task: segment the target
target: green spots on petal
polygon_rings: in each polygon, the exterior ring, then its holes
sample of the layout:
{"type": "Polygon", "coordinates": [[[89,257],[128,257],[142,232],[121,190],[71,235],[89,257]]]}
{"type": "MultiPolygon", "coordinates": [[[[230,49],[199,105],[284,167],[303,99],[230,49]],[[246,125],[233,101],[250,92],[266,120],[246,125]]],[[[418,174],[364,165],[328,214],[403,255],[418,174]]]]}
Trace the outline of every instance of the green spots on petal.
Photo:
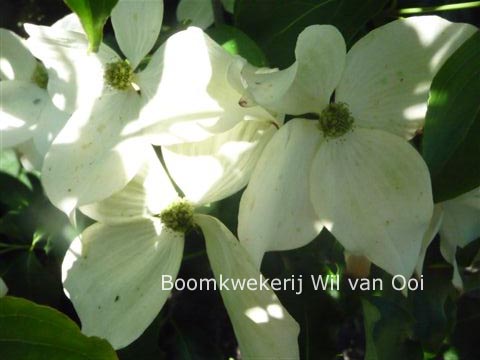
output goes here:
{"type": "Polygon", "coordinates": [[[320,113],[319,120],[319,127],[323,132],[325,137],[335,138],[341,136],[345,134],[353,128],[354,119],[349,110],[347,105],[343,103],[331,103],[320,113]]]}
{"type": "Polygon", "coordinates": [[[118,90],[125,90],[129,89],[132,85],[133,77],[133,70],[127,60],[122,60],[107,64],[104,74],[104,78],[106,83],[110,86],[118,90]]]}
{"type": "Polygon", "coordinates": [[[168,228],[174,231],[178,232],[185,233],[194,227],[194,220],[193,216],[194,212],[194,207],[187,200],[182,199],[175,202],[170,205],[159,214],[159,217],[164,225],[168,228]]]}
{"type": "Polygon", "coordinates": [[[48,84],[48,74],[45,68],[41,63],[37,63],[36,67],[33,74],[31,78],[31,81],[37,85],[39,87],[43,89],[46,89],[48,84]]]}

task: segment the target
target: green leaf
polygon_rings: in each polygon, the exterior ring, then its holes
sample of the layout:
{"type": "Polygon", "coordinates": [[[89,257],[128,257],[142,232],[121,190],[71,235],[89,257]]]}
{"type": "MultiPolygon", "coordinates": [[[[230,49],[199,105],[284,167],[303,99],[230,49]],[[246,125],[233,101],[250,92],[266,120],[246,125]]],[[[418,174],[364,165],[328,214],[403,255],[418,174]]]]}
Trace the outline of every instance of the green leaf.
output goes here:
{"type": "Polygon", "coordinates": [[[46,257],[41,259],[32,251],[24,250],[20,249],[9,253],[8,256],[4,255],[1,260],[0,269],[0,275],[9,286],[9,294],[16,296],[23,297],[42,304],[57,307],[61,307],[64,297],[61,281],[60,264],[50,257],[46,257]]]}
{"type": "Polygon", "coordinates": [[[480,310],[480,299],[476,296],[462,296],[458,304],[458,318],[455,330],[451,337],[451,342],[458,355],[457,359],[466,360],[480,359],[480,348],[478,345],[478,335],[480,331],[480,310]]]}
{"type": "Polygon", "coordinates": [[[0,171],[8,174],[16,178],[24,184],[29,188],[32,188],[32,185],[28,177],[27,173],[20,162],[18,157],[13,149],[6,149],[0,148],[0,171]]]}
{"type": "Polygon", "coordinates": [[[366,351],[365,360],[379,360],[383,359],[396,360],[411,359],[409,360],[423,359],[422,349],[419,345],[411,340],[413,320],[412,316],[404,309],[393,302],[381,297],[370,297],[367,299],[363,299],[362,304],[364,316],[364,322],[366,338],[366,351]]]}
{"type": "Polygon", "coordinates": [[[443,267],[427,266],[423,272],[424,290],[411,291],[408,296],[409,307],[415,319],[415,337],[421,341],[423,346],[424,350],[434,353],[438,352],[442,349],[445,340],[450,335],[455,321],[456,309],[454,305],[457,296],[457,292],[451,282],[452,272],[450,267],[443,267]]]}
{"type": "Polygon", "coordinates": [[[93,337],[88,337],[82,334],[76,324],[66,316],[54,309],[45,306],[41,306],[24,299],[6,296],[0,299],[0,359],[17,359],[34,360],[38,359],[61,360],[67,359],[72,360],[102,360],[117,359],[115,352],[106,341],[93,337]]]}
{"type": "Polygon", "coordinates": [[[234,27],[226,25],[219,25],[207,30],[207,34],[223,47],[230,53],[235,55],[239,55],[246,59],[249,63],[258,67],[267,67],[267,60],[263,52],[257,44],[250,37],[240,30],[234,27]]]}
{"type": "Polygon", "coordinates": [[[97,52],[103,37],[103,28],[112,10],[118,1],[119,0],[63,0],[70,8],[74,12],[78,15],[89,40],[89,51],[97,52]]]}
{"type": "Polygon", "coordinates": [[[117,351],[118,356],[120,360],[136,360],[140,359],[145,360],[163,360],[168,358],[166,354],[159,345],[159,332],[165,321],[165,315],[166,311],[162,311],[137,340],[126,347],[117,351]]]}
{"type": "Polygon", "coordinates": [[[339,28],[349,45],[356,35],[368,21],[377,15],[387,4],[389,0],[286,0],[282,1],[274,0],[237,0],[235,10],[235,25],[255,40],[264,51],[271,64],[284,68],[294,63],[294,50],[298,34],[307,26],[315,24],[331,24],[339,28]]]}
{"type": "Polygon", "coordinates": [[[262,272],[268,279],[277,278],[286,281],[293,279],[295,284],[294,289],[289,286],[277,293],[283,305],[300,326],[300,333],[298,339],[301,359],[337,359],[338,351],[343,350],[345,358],[349,358],[351,354],[356,352],[363,345],[357,341],[363,331],[357,323],[349,322],[358,314],[360,305],[349,287],[340,277],[339,291],[327,287],[327,290],[315,289],[313,285],[312,276],[316,279],[321,276],[328,281],[326,276],[333,273],[340,275],[344,256],[342,247],[328,231],[323,231],[317,238],[304,247],[292,250],[279,252],[268,252],[262,262],[262,272]],[[298,279],[302,278],[302,292],[298,293],[300,289],[298,279]]]}
{"type": "Polygon", "coordinates": [[[16,210],[20,208],[24,207],[28,204],[31,199],[32,195],[31,191],[24,183],[13,177],[8,174],[4,173],[0,171],[0,209],[6,206],[10,209],[16,210]]]}
{"type": "Polygon", "coordinates": [[[432,83],[426,120],[422,142],[422,154],[431,171],[435,202],[440,202],[456,197],[480,185],[480,170],[479,166],[480,152],[480,104],[478,96],[480,92],[480,32],[477,32],[454,53],[439,71],[432,83]]]}

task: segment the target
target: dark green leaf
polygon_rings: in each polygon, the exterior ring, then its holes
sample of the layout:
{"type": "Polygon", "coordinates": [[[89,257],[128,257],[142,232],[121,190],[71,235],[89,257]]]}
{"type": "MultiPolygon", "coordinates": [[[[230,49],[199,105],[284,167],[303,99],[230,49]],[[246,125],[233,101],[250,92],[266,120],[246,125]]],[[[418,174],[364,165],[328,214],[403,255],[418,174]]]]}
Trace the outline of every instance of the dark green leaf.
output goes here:
{"type": "Polygon", "coordinates": [[[6,256],[5,254],[1,260],[0,269],[0,275],[8,285],[9,289],[9,294],[17,296],[25,297],[39,303],[51,306],[60,307],[64,296],[61,281],[60,264],[48,257],[40,260],[34,252],[26,250],[21,250],[13,251],[6,256]]]}
{"type": "Polygon", "coordinates": [[[0,299],[0,359],[18,359],[33,360],[39,359],[60,360],[96,360],[102,360],[117,359],[115,352],[105,340],[83,335],[77,325],[66,316],[51,308],[33,303],[24,299],[6,296],[0,299]]]}
{"type": "MultiPolygon", "coordinates": [[[[60,307],[65,298],[63,292],[61,281],[60,267],[62,260],[70,242],[77,234],[65,215],[51,205],[33,180],[32,182],[34,190],[31,192],[28,206],[9,211],[0,217],[0,275],[9,284],[10,294],[28,298],[36,302],[56,307],[60,307]]],[[[17,183],[15,189],[21,189],[17,183]]]]}
{"type": "Polygon", "coordinates": [[[118,356],[120,360],[162,360],[167,359],[166,355],[159,346],[159,330],[164,325],[165,319],[164,319],[166,311],[162,311],[137,340],[136,340],[127,347],[117,351],[118,356]]]}
{"type": "Polygon", "coordinates": [[[459,299],[458,306],[458,318],[455,331],[452,337],[451,341],[458,353],[458,359],[463,360],[473,360],[480,359],[480,348],[478,345],[478,335],[480,332],[480,298],[477,296],[463,296],[459,299]]]}
{"type": "Polygon", "coordinates": [[[17,155],[13,149],[1,149],[0,154],[0,171],[8,174],[16,178],[29,188],[32,188],[31,183],[27,175],[27,173],[20,162],[17,155]]]}
{"type": "Polygon", "coordinates": [[[6,173],[0,172],[0,210],[5,206],[12,210],[16,210],[20,208],[24,207],[28,204],[31,199],[32,195],[31,190],[22,182],[6,173]]]}
{"type": "Polygon", "coordinates": [[[378,297],[371,297],[362,301],[364,316],[364,322],[366,338],[366,351],[365,360],[380,360],[384,359],[395,360],[402,360],[407,359],[412,360],[419,359],[423,359],[423,354],[420,346],[411,340],[412,332],[413,318],[406,310],[392,302],[384,298],[378,297]]]}
{"type": "Polygon", "coordinates": [[[119,0],[63,0],[70,8],[74,12],[78,15],[89,40],[89,47],[90,51],[96,52],[102,40],[103,34],[103,28],[112,10],[118,1],[119,0]]]}
{"type": "Polygon", "coordinates": [[[451,267],[437,267],[431,266],[425,268],[423,273],[424,289],[410,292],[408,298],[410,305],[411,311],[415,319],[415,337],[421,341],[425,350],[434,353],[439,352],[443,345],[445,340],[451,333],[455,319],[456,311],[454,304],[457,294],[456,290],[451,283],[452,273],[451,267]]]}
{"type": "Polygon", "coordinates": [[[219,25],[207,30],[208,35],[221,45],[230,53],[235,55],[239,55],[246,59],[250,63],[258,67],[267,67],[267,61],[262,51],[259,47],[250,37],[240,30],[234,27],[226,25],[219,25]]]}
{"type": "Polygon", "coordinates": [[[237,0],[235,10],[235,22],[237,26],[256,41],[264,51],[271,64],[284,68],[294,63],[294,50],[298,34],[307,26],[315,24],[332,24],[339,28],[349,45],[354,37],[364,25],[384,8],[389,0],[286,0],[282,1],[274,0],[237,0]]]}
{"type": "Polygon", "coordinates": [[[300,327],[300,333],[298,339],[301,359],[334,359],[340,348],[344,352],[346,358],[360,351],[363,345],[360,336],[362,332],[361,326],[350,320],[359,310],[360,303],[350,297],[346,300],[349,288],[340,282],[339,287],[340,291],[330,287],[325,290],[313,288],[312,276],[316,279],[320,276],[327,280],[326,274],[340,273],[340,268],[343,258],[343,251],[332,235],[325,230],[313,241],[304,247],[288,251],[278,252],[268,252],[262,262],[262,272],[267,278],[294,279],[294,290],[289,286],[277,292],[281,302],[298,323],[300,327]],[[302,278],[302,287],[300,294],[299,278],[302,278]],[[348,301],[349,305],[345,306],[344,300],[348,301]]]}
{"type": "Polygon", "coordinates": [[[431,172],[435,201],[439,202],[453,198],[480,185],[480,104],[479,100],[480,88],[480,32],[477,32],[454,53],[444,65],[434,79],[431,87],[429,103],[422,143],[422,154],[431,172]]]}

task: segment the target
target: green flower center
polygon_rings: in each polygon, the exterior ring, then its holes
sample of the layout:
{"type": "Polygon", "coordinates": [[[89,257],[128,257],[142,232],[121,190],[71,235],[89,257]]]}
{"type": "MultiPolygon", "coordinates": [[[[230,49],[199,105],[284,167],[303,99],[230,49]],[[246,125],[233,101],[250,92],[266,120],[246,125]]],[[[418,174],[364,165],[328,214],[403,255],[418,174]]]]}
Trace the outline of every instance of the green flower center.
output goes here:
{"type": "Polygon", "coordinates": [[[343,103],[331,103],[322,111],[319,117],[319,127],[323,132],[326,137],[336,138],[341,136],[351,130],[353,126],[354,120],[349,110],[347,105],[343,103]]]}
{"type": "Polygon", "coordinates": [[[178,232],[185,233],[194,227],[194,221],[193,217],[194,211],[194,207],[187,201],[183,199],[176,201],[170,205],[159,214],[159,217],[164,225],[168,228],[174,231],[178,232]]]}
{"type": "Polygon", "coordinates": [[[105,82],[110,86],[116,89],[121,90],[126,90],[132,86],[133,76],[133,70],[127,60],[121,60],[113,63],[108,63],[105,70],[104,75],[105,82]]]}
{"type": "Polygon", "coordinates": [[[37,63],[36,67],[33,74],[31,78],[31,81],[37,85],[39,87],[43,89],[46,89],[48,84],[48,74],[45,68],[41,63],[37,63]]]}

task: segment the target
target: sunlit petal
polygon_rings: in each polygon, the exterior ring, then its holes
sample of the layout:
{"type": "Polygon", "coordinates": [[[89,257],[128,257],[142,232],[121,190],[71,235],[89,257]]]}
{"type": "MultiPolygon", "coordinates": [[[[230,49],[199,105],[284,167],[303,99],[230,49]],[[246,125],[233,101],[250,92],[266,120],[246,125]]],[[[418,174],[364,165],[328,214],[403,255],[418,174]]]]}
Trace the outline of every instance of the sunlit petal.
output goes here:
{"type": "Polygon", "coordinates": [[[407,142],[401,138],[381,130],[370,130],[358,129],[342,137],[323,142],[314,159],[310,180],[310,188],[313,206],[324,225],[351,254],[363,255],[390,274],[409,277],[413,272],[421,249],[423,237],[429,225],[433,210],[433,203],[429,173],[426,165],[416,150],[407,142]]]}
{"type": "Polygon", "coordinates": [[[359,126],[370,128],[382,129],[409,139],[423,126],[427,105],[429,87],[434,76],[449,56],[467,39],[476,31],[475,27],[467,24],[453,23],[436,16],[421,16],[397,20],[374,30],[358,41],[347,54],[347,65],[336,94],[336,101],[347,103],[359,126]]]}
{"type": "Polygon", "coordinates": [[[122,131],[126,123],[137,117],[140,106],[140,99],[134,91],[130,93],[116,93],[109,95],[105,95],[96,102],[93,108],[83,107],[76,111],[54,141],[49,152],[46,157],[42,173],[42,181],[46,192],[50,200],[59,208],[68,214],[75,207],[95,202],[103,199],[122,189],[133,177],[141,167],[148,149],[148,145],[139,139],[123,137],[122,131]]]}
{"type": "Polygon", "coordinates": [[[96,336],[107,339],[115,349],[125,347],[139,337],[157,315],[169,296],[170,291],[163,289],[160,280],[162,274],[176,278],[183,253],[183,235],[166,230],[158,221],[144,220],[116,226],[96,224],[86,229],[71,245],[62,264],[62,273],[64,288],[73,304],[82,324],[82,332],[90,336],[96,336]]]}
{"type": "Polygon", "coordinates": [[[1,96],[0,103],[0,147],[4,148],[17,145],[32,137],[38,124],[39,119],[44,108],[50,104],[50,100],[46,91],[29,82],[19,81],[11,80],[13,81],[0,81],[0,92],[1,96]]]}
{"type": "Polygon", "coordinates": [[[100,202],[84,206],[79,209],[84,213],[95,220],[104,223],[113,224],[136,220],[158,214],[165,208],[178,198],[178,196],[153,148],[150,148],[146,153],[141,155],[146,160],[139,172],[125,187],[110,197],[100,202]]]}
{"type": "Polygon", "coordinates": [[[299,35],[295,51],[296,62],[288,68],[282,71],[266,73],[257,73],[250,71],[251,67],[246,67],[243,74],[247,85],[247,92],[254,101],[264,107],[278,112],[296,115],[312,112],[320,112],[329,102],[331,94],[338,84],[344,68],[346,48],[344,40],[341,34],[335,27],[328,25],[315,25],[308,27],[299,35]]]}
{"type": "Polygon", "coordinates": [[[65,125],[70,116],[66,113],[61,111],[55,107],[49,98],[39,117],[37,126],[33,137],[35,148],[43,159],[48,151],[53,141],[61,130],[65,125]]]}
{"type": "Polygon", "coordinates": [[[256,263],[260,264],[265,251],[294,249],[305,245],[316,237],[322,228],[311,204],[308,186],[308,176],[314,154],[323,139],[319,130],[316,126],[316,122],[300,119],[294,119],[281,128],[274,136],[265,149],[258,162],[240,202],[238,231],[239,239],[251,255],[256,263]]]}
{"type": "Polygon", "coordinates": [[[0,29],[0,80],[21,80],[30,81],[36,67],[36,61],[25,45],[25,41],[13,32],[5,29],[0,29]]]}
{"type": "Polygon", "coordinates": [[[80,33],[85,34],[84,30],[79,18],[75,13],[71,13],[71,14],[65,16],[59,20],[54,23],[51,27],[54,29],[58,29],[70,31],[74,31],[80,33]]]}
{"type": "Polygon", "coordinates": [[[231,85],[227,77],[228,71],[235,58],[197,28],[191,27],[172,36],[165,43],[153,56],[147,68],[138,75],[138,83],[143,97],[150,100],[142,112],[139,121],[130,125],[126,130],[130,133],[143,131],[154,144],[165,145],[203,140],[214,134],[227,131],[241,121],[247,119],[268,119],[272,118],[264,109],[257,107],[246,109],[237,104],[241,96],[231,85]]]}
{"type": "Polygon", "coordinates": [[[90,106],[91,102],[100,96],[104,88],[104,64],[120,60],[118,55],[103,43],[97,53],[88,52],[88,41],[84,34],[73,31],[68,31],[57,28],[25,24],[25,29],[30,36],[27,41],[27,45],[31,52],[44,63],[47,69],[49,78],[47,89],[54,103],[60,109],[71,113],[81,106],[90,106]]]}
{"type": "Polygon", "coordinates": [[[130,62],[131,65],[134,69],[153,47],[159,35],[162,23],[163,15],[163,0],[138,0],[134,1],[128,0],[119,0],[112,12],[111,18],[116,38],[120,48],[130,62]]]}
{"type": "Polygon", "coordinates": [[[176,16],[178,21],[188,21],[189,19],[191,25],[204,29],[205,29],[214,23],[214,15],[211,1],[185,0],[180,0],[176,12],[176,16]]]}
{"type": "Polygon", "coordinates": [[[162,153],[167,167],[173,179],[184,193],[187,199],[197,204],[204,204],[220,200],[229,196],[243,188],[247,183],[255,165],[265,146],[277,129],[273,123],[265,121],[243,121],[225,133],[215,135],[201,142],[182,144],[162,148],[162,153]]]}
{"type": "MultiPolygon", "coordinates": [[[[229,314],[243,359],[263,358],[286,359],[299,359],[299,353],[298,342],[299,326],[282,305],[273,291],[269,287],[265,289],[252,290],[246,289],[232,289],[221,291],[221,295],[225,306],[229,314]]],[[[218,220],[210,216],[198,215],[196,221],[203,231],[205,238],[208,258],[217,282],[220,283],[220,277],[234,281],[245,281],[249,279],[263,279],[263,277],[250,257],[231,232],[218,220]]]]}

